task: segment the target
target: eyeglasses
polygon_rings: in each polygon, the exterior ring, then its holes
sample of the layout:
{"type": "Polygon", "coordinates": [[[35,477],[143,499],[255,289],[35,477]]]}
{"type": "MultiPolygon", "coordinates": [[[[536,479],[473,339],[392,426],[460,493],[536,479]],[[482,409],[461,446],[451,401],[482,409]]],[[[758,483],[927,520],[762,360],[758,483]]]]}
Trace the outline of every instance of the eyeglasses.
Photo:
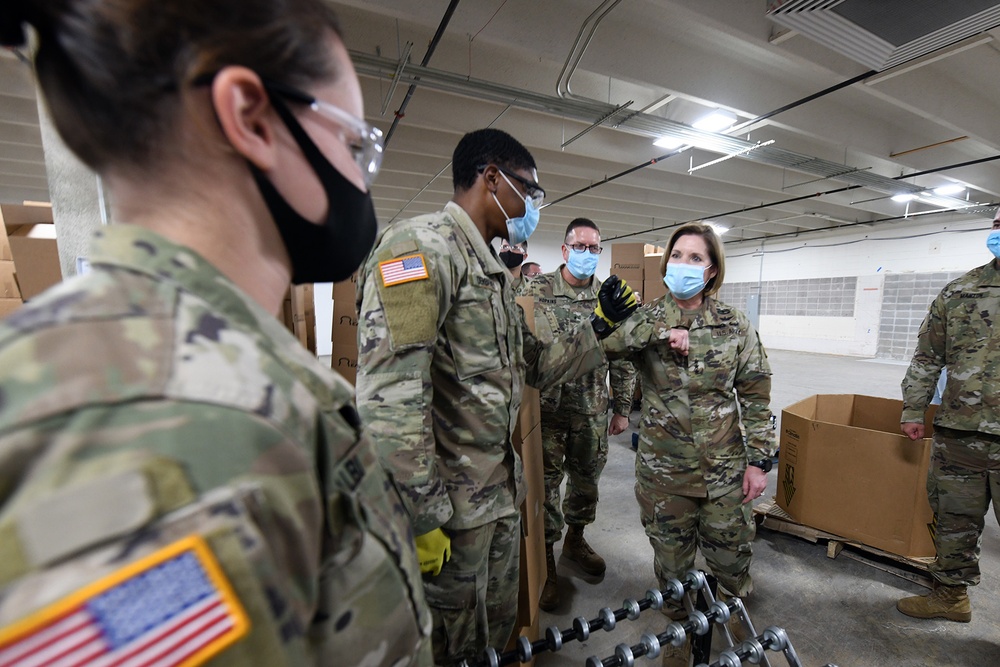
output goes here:
{"type": "Polygon", "coordinates": [[[526,249],[519,245],[514,245],[512,246],[505,243],[502,243],[500,247],[500,252],[512,252],[518,254],[526,254],[526,249]]]}
{"type": "MultiPolygon", "coordinates": [[[[536,209],[541,207],[546,194],[543,188],[536,182],[524,178],[517,174],[498,166],[497,169],[503,174],[519,182],[525,189],[526,196],[531,200],[533,205],[536,209]]],[[[486,169],[488,165],[483,164],[478,166],[477,171],[481,173],[486,169]]]]}
{"type": "Polygon", "coordinates": [[[294,101],[308,105],[310,109],[350,130],[353,135],[348,142],[348,147],[362,172],[366,188],[370,187],[379,171],[384,152],[383,133],[377,128],[345,111],[336,105],[320,100],[300,90],[278,83],[268,81],[265,86],[268,90],[294,101]]]}
{"type": "Polygon", "coordinates": [[[581,244],[577,243],[566,246],[577,252],[589,251],[592,254],[598,255],[602,253],[603,249],[600,245],[591,245],[581,244]]]}

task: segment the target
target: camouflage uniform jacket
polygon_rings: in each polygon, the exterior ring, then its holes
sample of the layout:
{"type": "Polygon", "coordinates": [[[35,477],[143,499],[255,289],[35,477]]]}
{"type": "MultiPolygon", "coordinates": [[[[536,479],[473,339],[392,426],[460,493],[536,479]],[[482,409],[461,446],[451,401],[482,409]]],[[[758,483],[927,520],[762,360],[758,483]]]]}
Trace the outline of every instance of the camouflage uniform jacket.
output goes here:
{"type": "Polygon", "coordinates": [[[589,323],[574,334],[549,346],[542,345],[525,325],[523,311],[515,302],[509,273],[466,212],[452,201],[442,211],[393,224],[383,231],[359,281],[359,315],[358,404],[365,426],[378,443],[383,461],[408,505],[415,532],[420,535],[441,526],[466,530],[515,513],[523,496],[521,462],[511,443],[525,382],[540,388],[568,380],[607,362],[589,323]],[[429,277],[386,287],[379,263],[421,255],[429,277]]]}
{"type": "Polygon", "coordinates": [[[776,451],[769,407],[771,372],[766,353],[746,315],[708,296],[688,322],[690,349],[686,357],[669,348],[670,328],[685,326],[684,314],[669,294],[641,308],[603,343],[609,358],[624,357],[633,360],[642,377],[643,405],[636,473],[657,478],[667,492],[694,497],[719,497],[741,484],[748,461],[771,457],[776,451]],[[744,443],[740,422],[740,413],[750,449],[744,443]]]}
{"type": "Polygon", "coordinates": [[[91,272],[59,284],[0,322],[0,632],[16,620],[117,571],[138,557],[152,557],[180,539],[204,539],[246,611],[250,633],[212,658],[212,665],[371,665],[430,664],[430,614],[425,605],[412,534],[402,515],[401,501],[379,464],[373,444],[362,435],[348,384],[318,363],[280,323],[200,256],[144,229],[118,224],[99,233],[92,246],[91,272]]]}
{"type": "MultiPolygon", "coordinates": [[[[522,282],[516,294],[534,297],[536,336],[545,344],[564,338],[589,319],[598,304],[598,293],[602,283],[595,275],[587,286],[580,288],[573,287],[563,278],[563,264],[555,272],[542,274],[529,281],[522,282]]],[[[608,408],[607,365],[561,385],[554,386],[541,392],[541,411],[546,412],[564,411],[582,415],[604,414],[608,408]]],[[[615,414],[626,416],[630,414],[635,381],[635,369],[629,361],[617,360],[610,363],[610,376],[613,393],[615,414]]]]}
{"type": "Polygon", "coordinates": [[[995,261],[974,269],[946,285],[931,305],[919,331],[915,353],[902,383],[903,403],[902,422],[923,422],[926,409],[933,394],[942,367],[947,367],[948,377],[946,388],[934,420],[935,425],[954,429],[1000,435],[1000,322],[1000,275],[995,261]]]}

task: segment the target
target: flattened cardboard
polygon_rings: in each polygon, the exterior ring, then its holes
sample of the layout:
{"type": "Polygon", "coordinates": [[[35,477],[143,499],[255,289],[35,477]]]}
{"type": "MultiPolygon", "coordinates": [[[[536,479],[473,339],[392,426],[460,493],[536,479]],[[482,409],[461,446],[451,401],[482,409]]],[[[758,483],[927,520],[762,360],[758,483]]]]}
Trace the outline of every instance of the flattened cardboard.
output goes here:
{"type": "Polygon", "coordinates": [[[62,280],[62,272],[59,260],[54,224],[39,224],[37,225],[24,225],[8,230],[10,249],[16,268],[18,285],[23,299],[29,300],[62,280]]]}
{"type": "MultiPolygon", "coordinates": [[[[777,503],[797,522],[898,555],[912,557],[932,557],[935,552],[930,533],[932,515],[926,495],[926,478],[931,447],[931,437],[912,442],[899,431],[902,401],[850,394],[846,395],[814,395],[782,410],[778,475],[777,503]]],[[[926,434],[931,435],[933,411],[929,411],[925,421],[926,434]]]]}
{"type": "Polygon", "coordinates": [[[334,343],[331,352],[331,368],[338,373],[354,386],[356,383],[357,367],[358,355],[356,345],[346,345],[338,343],[334,343]]]}
{"type": "Polygon", "coordinates": [[[0,298],[7,299],[16,299],[21,302],[20,291],[15,276],[15,263],[11,260],[0,260],[0,298]]]}

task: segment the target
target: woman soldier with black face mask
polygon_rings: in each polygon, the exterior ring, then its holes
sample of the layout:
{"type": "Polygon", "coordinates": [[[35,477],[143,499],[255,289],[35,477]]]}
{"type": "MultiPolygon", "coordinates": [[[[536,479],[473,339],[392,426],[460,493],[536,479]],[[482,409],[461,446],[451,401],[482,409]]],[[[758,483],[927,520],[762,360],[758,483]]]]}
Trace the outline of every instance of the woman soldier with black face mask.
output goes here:
{"type": "Polygon", "coordinates": [[[429,625],[412,538],[398,496],[361,431],[350,387],[304,351],[275,318],[289,283],[341,280],[356,269],[372,245],[377,225],[368,189],[381,163],[381,133],[364,122],[360,87],[333,16],[322,0],[121,0],[61,1],[5,0],[0,7],[0,43],[22,46],[29,24],[38,35],[35,71],[54,124],[70,149],[101,176],[109,191],[115,223],[97,233],[89,255],[92,272],[57,285],[0,323],[0,664],[25,664],[56,650],[73,664],[131,660],[169,665],[430,664],[429,625]]]}

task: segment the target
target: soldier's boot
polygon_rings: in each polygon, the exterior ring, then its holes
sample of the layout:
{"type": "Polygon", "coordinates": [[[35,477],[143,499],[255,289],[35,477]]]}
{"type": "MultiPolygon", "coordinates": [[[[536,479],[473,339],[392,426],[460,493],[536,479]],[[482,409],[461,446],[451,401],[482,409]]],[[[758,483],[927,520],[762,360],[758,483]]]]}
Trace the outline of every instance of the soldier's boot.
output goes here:
{"type": "Polygon", "coordinates": [[[558,583],[555,560],[553,552],[553,544],[545,544],[547,578],[540,597],[539,606],[542,610],[549,612],[553,611],[559,604],[558,583]]]}
{"type": "Polygon", "coordinates": [[[689,634],[685,639],[685,643],[678,647],[671,644],[667,644],[661,647],[662,655],[662,667],[689,667],[691,663],[692,650],[691,638],[689,634]]]}
{"type": "Polygon", "coordinates": [[[570,525],[563,546],[563,555],[578,564],[585,573],[596,576],[601,575],[606,571],[606,564],[603,558],[597,554],[583,538],[583,525],[570,525]]]}
{"type": "MultiPolygon", "coordinates": [[[[734,645],[738,645],[750,637],[749,633],[746,629],[738,613],[732,613],[727,623],[728,628],[733,637],[734,645]]],[[[717,597],[720,602],[725,603],[734,597],[730,595],[720,586],[717,597]]]]}
{"type": "Polygon", "coordinates": [[[971,604],[967,594],[967,586],[948,586],[936,584],[934,588],[928,595],[908,597],[901,599],[897,602],[897,610],[908,616],[923,619],[939,618],[959,622],[970,622],[972,617],[971,604]]]}

